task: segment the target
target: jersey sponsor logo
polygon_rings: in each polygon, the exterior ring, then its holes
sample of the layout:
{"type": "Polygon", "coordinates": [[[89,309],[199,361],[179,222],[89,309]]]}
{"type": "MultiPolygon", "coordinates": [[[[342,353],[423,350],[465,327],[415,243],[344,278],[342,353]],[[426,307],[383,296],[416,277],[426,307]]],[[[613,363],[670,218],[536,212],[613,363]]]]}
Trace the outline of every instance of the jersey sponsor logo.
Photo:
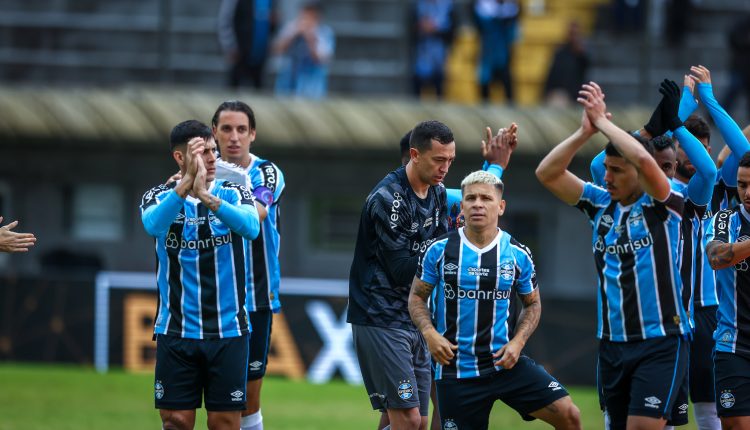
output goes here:
{"type": "Polygon", "coordinates": [[[733,407],[735,403],[735,397],[732,393],[731,390],[723,390],[720,395],[720,403],[722,407],[728,409],[733,407]]]}
{"type": "Polygon", "coordinates": [[[423,253],[429,245],[433,243],[436,239],[430,239],[420,242],[416,241],[412,242],[412,244],[410,249],[413,251],[417,251],[423,253]]]}
{"type": "Polygon", "coordinates": [[[165,240],[165,244],[166,248],[175,249],[179,248],[195,250],[206,249],[232,243],[231,235],[213,236],[204,239],[192,240],[186,240],[184,239],[178,240],[175,233],[170,233],[165,240]]]}
{"type": "Polygon", "coordinates": [[[717,215],[716,226],[717,230],[721,231],[726,230],[727,226],[727,223],[730,215],[728,212],[722,211],[717,215]]]}
{"type": "Polygon", "coordinates": [[[397,227],[397,223],[399,219],[399,212],[398,214],[399,209],[403,203],[403,197],[397,192],[395,192],[393,198],[394,196],[391,206],[391,213],[389,218],[390,224],[391,229],[395,229],[397,227]]]}
{"type": "Polygon", "coordinates": [[[511,262],[506,262],[500,264],[499,271],[499,275],[503,280],[508,281],[512,280],[515,275],[515,267],[511,262]]]}
{"type": "MultiPolygon", "coordinates": [[[[744,272],[748,271],[749,268],[750,270],[750,266],[748,263],[747,259],[746,259],[739,262],[734,266],[737,271],[741,271],[744,272]]],[[[746,235],[742,235],[744,236],[740,236],[737,240],[738,243],[750,240],[750,237],[746,235]]]]}
{"type": "Polygon", "coordinates": [[[235,392],[230,393],[232,403],[233,402],[243,402],[244,392],[240,390],[233,391],[235,392]]]}
{"type": "Polygon", "coordinates": [[[266,164],[268,165],[263,166],[261,170],[263,174],[264,182],[267,188],[274,192],[278,183],[278,179],[276,169],[270,164],[266,164]]]}
{"type": "Polygon", "coordinates": [[[163,192],[168,190],[168,187],[163,184],[153,188],[145,193],[143,197],[143,203],[144,205],[149,203],[155,199],[156,194],[163,192]]]}
{"type": "Polygon", "coordinates": [[[254,202],[254,197],[248,189],[242,185],[231,182],[224,182],[223,187],[233,189],[238,191],[243,201],[249,201],[254,202]]]}
{"type": "Polygon", "coordinates": [[[162,399],[164,395],[164,388],[160,380],[155,381],[154,390],[154,394],[156,399],[162,399]]]}
{"type": "Polygon", "coordinates": [[[400,381],[397,390],[398,395],[401,399],[406,400],[410,399],[413,395],[413,387],[409,380],[403,380],[405,381],[400,381]]]}
{"type": "Polygon", "coordinates": [[[714,213],[710,210],[712,209],[707,209],[703,215],[701,219],[704,220],[704,221],[709,219],[712,218],[713,214],[714,213]]]}
{"type": "Polygon", "coordinates": [[[444,295],[447,300],[461,299],[478,300],[490,300],[494,301],[499,300],[508,300],[511,296],[511,290],[501,290],[497,289],[488,291],[486,290],[468,290],[460,288],[455,288],[450,284],[446,283],[444,286],[444,295]]]}
{"type": "Polygon", "coordinates": [[[653,245],[653,239],[650,233],[647,236],[636,240],[630,240],[626,242],[609,245],[605,245],[602,235],[598,236],[594,246],[595,250],[601,252],[605,252],[608,254],[632,254],[639,250],[649,247],[653,245]]]}
{"type": "Polygon", "coordinates": [[[644,399],[645,401],[644,406],[649,408],[658,409],[660,404],[663,402],[658,398],[654,396],[651,396],[644,399]]]}
{"type": "Polygon", "coordinates": [[[490,272],[488,268],[480,267],[468,267],[467,270],[468,274],[474,276],[481,276],[479,277],[486,276],[484,277],[489,276],[490,272]]]}

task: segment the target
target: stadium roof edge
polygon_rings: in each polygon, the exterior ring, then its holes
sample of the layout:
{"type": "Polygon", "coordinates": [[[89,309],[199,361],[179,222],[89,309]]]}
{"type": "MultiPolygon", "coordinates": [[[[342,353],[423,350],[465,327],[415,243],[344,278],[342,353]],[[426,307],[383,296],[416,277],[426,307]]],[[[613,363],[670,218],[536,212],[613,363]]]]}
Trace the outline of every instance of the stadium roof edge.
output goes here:
{"type": "MultiPolygon", "coordinates": [[[[99,147],[106,141],[111,149],[134,147],[143,150],[162,150],[171,128],[179,122],[188,119],[198,119],[208,123],[216,106],[224,100],[239,99],[248,102],[255,110],[258,127],[258,141],[275,149],[335,149],[394,150],[401,136],[418,122],[428,119],[436,119],[446,123],[453,130],[459,152],[475,151],[484,136],[484,127],[490,126],[496,129],[516,121],[520,131],[518,152],[529,154],[545,153],[579,126],[581,110],[543,107],[513,108],[499,105],[473,106],[392,98],[332,98],[322,101],[281,98],[244,92],[240,93],[188,88],[129,87],[114,89],[86,88],[48,88],[0,85],[0,141],[6,148],[13,145],[65,145],[71,147],[99,147]]],[[[613,110],[615,122],[625,129],[638,129],[650,113],[638,108],[613,110]]],[[[598,143],[584,148],[590,153],[600,150],[605,139],[599,138],[598,143]]]]}

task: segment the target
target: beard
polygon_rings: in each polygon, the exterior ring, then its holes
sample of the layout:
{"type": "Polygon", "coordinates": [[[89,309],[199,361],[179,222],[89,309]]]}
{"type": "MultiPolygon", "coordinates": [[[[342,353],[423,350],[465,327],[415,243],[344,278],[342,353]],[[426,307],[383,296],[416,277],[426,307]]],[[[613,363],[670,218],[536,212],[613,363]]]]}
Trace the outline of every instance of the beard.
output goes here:
{"type": "Polygon", "coordinates": [[[675,169],[678,176],[685,178],[691,178],[695,172],[694,168],[693,170],[688,169],[685,165],[681,163],[677,163],[677,164],[675,169]]]}

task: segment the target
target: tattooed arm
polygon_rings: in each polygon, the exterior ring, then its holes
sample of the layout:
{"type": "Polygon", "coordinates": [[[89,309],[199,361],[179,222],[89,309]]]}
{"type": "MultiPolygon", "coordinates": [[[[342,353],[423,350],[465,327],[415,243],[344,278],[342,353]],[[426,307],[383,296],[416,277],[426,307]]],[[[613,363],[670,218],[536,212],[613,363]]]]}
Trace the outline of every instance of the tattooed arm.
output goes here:
{"type": "Polygon", "coordinates": [[[426,341],[429,349],[435,360],[442,365],[448,365],[455,355],[453,351],[457,350],[457,345],[452,344],[444,337],[438,333],[432,323],[431,316],[427,306],[427,301],[432,293],[434,286],[415,277],[413,281],[410,294],[408,300],[408,309],[413,322],[422,334],[426,341]]]}
{"type": "Polygon", "coordinates": [[[727,243],[717,240],[712,240],[706,246],[706,252],[712,269],[717,270],[726,268],[734,265],[749,257],[750,257],[750,241],[731,243],[727,243]]]}
{"type": "Polygon", "coordinates": [[[523,303],[523,308],[519,317],[519,321],[516,328],[516,332],[513,338],[497,352],[492,356],[498,360],[493,364],[508,369],[514,367],[527,341],[536,328],[539,322],[541,313],[541,304],[539,294],[539,290],[535,289],[531,293],[524,295],[519,295],[523,303]]]}

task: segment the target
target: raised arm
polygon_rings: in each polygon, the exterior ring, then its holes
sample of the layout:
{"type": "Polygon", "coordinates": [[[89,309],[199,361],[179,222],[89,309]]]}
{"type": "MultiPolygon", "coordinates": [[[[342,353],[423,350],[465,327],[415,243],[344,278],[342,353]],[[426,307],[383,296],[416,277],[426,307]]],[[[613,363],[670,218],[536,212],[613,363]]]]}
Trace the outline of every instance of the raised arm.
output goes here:
{"type": "Polygon", "coordinates": [[[696,83],[697,93],[709,112],[726,143],[739,160],[745,153],[750,150],[750,144],[740,128],[737,124],[718,102],[713,95],[710,72],[706,67],[700,65],[691,67],[691,77],[696,83]]]}
{"type": "MultiPolygon", "coordinates": [[[[33,246],[36,241],[34,234],[30,233],[22,233],[11,231],[18,225],[18,221],[16,220],[4,226],[0,227],[0,252],[14,253],[17,252],[27,252],[29,247],[33,246]]],[[[4,217],[0,216],[0,221],[1,223],[4,217]]]]}
{"type": "Polygon", "coordinates": [[[674,135],[679,142],[680,146],[685,152],[691,163],[695,166],[696,170],[695,174],[690,179],[688,185],[688,196],[692,202],[698,205],[707,205],[711,200],[713,189],[716,179],[717,169],[707,150],[703,146],[700,141],[691,134],[683,125],[675,130],[674,135]]]}
{"type": "Polygon", "coordinates": [[[551,150],[540,163],[535,172],[538,179],[544,187],[554,194],[557,198],[570,205],[577,203],[583,193],[584,181],[568,170],[570,164],[577,151],[596,133],[596,129],[592,126],[584,111],[582,115],[581,127],[570,136],[551,150]]]}
{"type": "Polygon", "coordinates": [[[634,137],[611,122],[606,115],[606,106],[604,102],[604,93],[596,83],[592,82],[583,86],[578,101],[584,106],[586,114],[593,125],[607,137],[625,159],[635,166],[639,173],[639,178],[646,193],[660,201],[665,201],[669,196],[671,189],[668,179],[653,157],[634,137]]]}

